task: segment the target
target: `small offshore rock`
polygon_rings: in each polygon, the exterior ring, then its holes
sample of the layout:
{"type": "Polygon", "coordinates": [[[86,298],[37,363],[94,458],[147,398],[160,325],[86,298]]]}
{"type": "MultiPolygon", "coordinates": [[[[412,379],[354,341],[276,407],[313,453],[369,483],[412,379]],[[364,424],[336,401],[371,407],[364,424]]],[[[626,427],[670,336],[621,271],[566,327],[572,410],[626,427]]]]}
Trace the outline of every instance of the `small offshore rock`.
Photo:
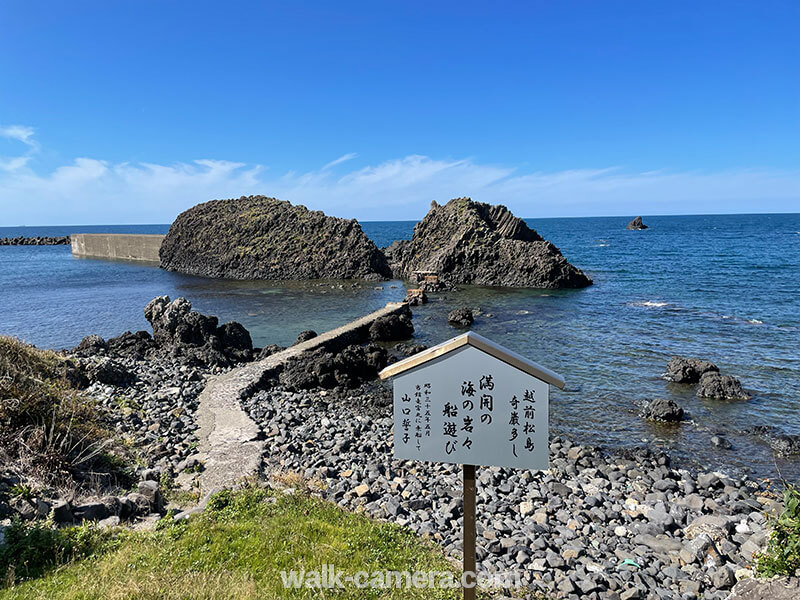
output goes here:
{"type": "Polygon", "coordinates": [[[674,356],[668,362],[663,377],[668,380],[677,383],[691,384],[698,383],[701,377],[706,373],[719,371],[718,367],[714,364],[708,361],[696,358],[686,358],[678,356],[674,356]]]}
{"type": "Polygon", "coordinates": [[[659,398],[651,401],[642,409],[642,416],[647,419],[666,422],[678,422],[682,420],[684,416],[684,410],[674,400],[659,398]]]}
{"type": "Polygon", "coordinates": [[[697,397],[732,400],[748,400],[750,397],[743,389],[739,380],[732,376],[728,375],[721,375],[716,372],[708,372],[701,377],[697,391],[697,397]]]}
{"type": "Polygon", "coordinates": [[[732,449],[732,444],[727,439],[719,435],[715,435],[711,437],[711,442],[714,446],[724,450],[728,450],[732,449]]]}
{"type": "Polygon", "coordinates": [[[473,311],[468,308],[459,308],[451,311],[448,315],[448,323],[455,327],[465,328],[471,326],[474,321],[473,311]]]}
{"type": "Polygon", "coordinates": [[[626,227],[627,230],[643,230],[648,229],[648,226],[643,223],[641,216],[637,216],[628,223],[626,227]]]}

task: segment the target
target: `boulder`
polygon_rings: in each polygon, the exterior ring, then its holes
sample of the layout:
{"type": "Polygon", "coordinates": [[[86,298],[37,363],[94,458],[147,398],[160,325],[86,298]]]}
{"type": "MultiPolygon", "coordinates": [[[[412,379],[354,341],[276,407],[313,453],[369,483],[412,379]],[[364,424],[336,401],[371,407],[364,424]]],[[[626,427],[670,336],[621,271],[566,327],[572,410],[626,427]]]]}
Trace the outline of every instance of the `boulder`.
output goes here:
{"type": "Polygon", "coordinates": [[[408,306],[405,305],[402,312],[388,315],[376,319],[369,327],[369,339],[372,341],[393,341],[407,339],[412,337],[414,332],[414,327],[412,323],[412,314],[408,306]]]}
{"type": "Polygon", "coordinates": [[[557,247],[545,240],[504,206],[474,202],[468,198],[457,198],[442,206],[434,202],[425,218],[415,226],[412,239],[400,241],[387,248],[394,276],[411,280],[415,271],[433,271],[450,284],[468,284],[492,286],[551,288],[579,288],[591,285],[592,281],[580,270],[568,263],[557,247]]]}
{"type": "Polygon", "coordinates": [[[733,400],[747,400],[750,396],[743,389],[739,380],[729,375],[721,375],[717,372],[706,372],[700,379],[697,391],[697,397],[733,400]]]}
{"type": "Polygon", "coordinates": [[[404,357],[408,357],[423,351],[428,348],[426,345],[406,342],[402,342],[395,345],[394,350],[400,355],[404,357]]]}
{"type": "Polygon", "coordinates": [[[312,330],[307,330],[300,333],[295,341],[292,345],[294,346],[314,338],[318,336],[317,332],[312,330]]]}
{"type": "Polygon", "coordinates": [[[148,352],[156,347],[156,344],[149,332],[145,331],[138,331],[134,333],[127,331],[119,336],[108,340],[107,345],[109,354],[141,360],[146,356],[148,352]]]}
{"type": "Polygon", "coordinates": [[[739,581],[733,588],[731,593],[726,600],[797,600],[800,596],[800,577],[775,577],[765,580],[761,580],[749,578],[739,581]]]}
{"type": "Polygon", "coordinates": [[[160,248],[161,266],[168,270],[209,277],[237,279],[287,279],[294,280],[317,279],[385,279],[392,275],[385,257],[375,245],[363,232],[357,221],[331,217],[319,211],[310,211],[306,207],[263,196],[250,196],[227,200],[215,200],[200,204],[180,214],[172,225],[160,248]]]}
{"type": "Polygon", "coordinates": [[[55,501],[51,508],[51,515],[54,523],[60,524],[72,522],[74,518],[69,502],[61,500],[62,501],[55,501]]]}
{"type": "Polygon", "coordinates": [[[667,362],[666,370],[662,377],[675,383],[693,384],[698,383],[703,374],[710,372],[719,372],[718,367],[709,361],[695,358],[686,358],[678,356],[674,356],[667,362]]]}
{"type": "Polygon", "coordinates": [[[468,308],[458,308],[449,312],[448,317],[448,323],[452,326],[462,328],[470,327],[474,321],[473,311],[468,308]]]}
{"type": "Polygon", "coordinates": [[[262,360],[286,349],[287,348],[274,344],[266,346],[260,350],[257,356],[257,360],[262,360]]]}
{"type": "Polygon", "coordinates": [[[101,336],[93,334],[83,338],[79,344],[73,350],[74,354],[85,356],[94,356],[107,350],[107,343],[101,336]]]}
{"type": "Polygon", "coordinates": [[[125,498],[125,500],[133,505],[135,509],[132,515],[145,515],[149,514],[151,507],[150,501],[147,496],[137,492],[128,494],[125,498]]]}
{"type": "Polygon", "coordinates": [[[280,383],[291,390],[344,387],[349,388],[357,387],[360,383],[375,378],[377,374],[387,363],[388,355],[385,349],[372,343],[366,346],[354,345],[348,346],[338,353],[331,353],[321,349],[314,350],[288,360],[279,376],[280,383]]]}
{"type": "Polygon", "coordinates": [[[642,411],[642,416],[647,419],[666,422],[678,422],[682,420],[684,416],[684,409],[671,399],[658,398],[653,400],[646,404],[642,411]]]}
{"type": "Polygon", "coordinates": [[[418,306],[428,303],[428,298],[424,289],[420,288],[415,289],[408,289],[405,297],[403,301],[410,306],[418,306]]]}
{"type": "Polygon", "coordinates": [[[749,431],[766,441],[777,455],[786,457],[794,455],[800,454],[800,435],[796,434],[788,434],[773,427],[767,426],[756,426],[749,431]]]}
{"type": "Polygon", "coordinates": [[[79,522],[86,521],[95,521],[103,519],[110,515],[108,509],[102,502],[89,502],[73,508],[72,512],[74,517],[75,521],[79,522]]]}
{"type": "Polygon", "coordinates": [[[637,216],[628,223],[626,227],[627,230],[643,230],[648,229],[648,226],[643,223],[641,216],[637,216]]]}
{"type": "Polygon", "coordinates": [[[151,509],[156,512],[160,511],[162,507],[162,500],[159,483],[155,481],[143,481],[138,484],[138,493],[142,496],[146,498],[151,509]]]}
{"type": "Polygon", "coordinates": [[[92,382],[98,382],[103,384],[121,387],[127,387],[131,385],[135,382],[136,378],[135,374],[130,371],[117,361],[108,358],[104,358],[90,363],[86,370],[88,379],[92,382]]]}

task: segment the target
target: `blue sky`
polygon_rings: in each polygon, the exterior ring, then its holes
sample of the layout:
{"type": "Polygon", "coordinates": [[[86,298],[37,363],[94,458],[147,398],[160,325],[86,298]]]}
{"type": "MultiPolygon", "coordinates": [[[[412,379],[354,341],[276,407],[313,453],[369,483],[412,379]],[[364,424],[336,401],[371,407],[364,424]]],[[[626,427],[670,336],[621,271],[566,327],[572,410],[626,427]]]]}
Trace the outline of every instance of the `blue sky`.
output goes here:
{"type": "Polygon", "coordinates": [[[423,216],[430,201],[468,195],[478,200],[506,204],[522,217],[798,211],[800,197],[800,4],[793,2],[415,2],[260,2],[148,1],[124,2],[4,0],[0,6],[0,225],[170,222],[180,210],[202,201],[251,193],[273,195],[342,216],[366,219],[414,219],[423,216]]]}

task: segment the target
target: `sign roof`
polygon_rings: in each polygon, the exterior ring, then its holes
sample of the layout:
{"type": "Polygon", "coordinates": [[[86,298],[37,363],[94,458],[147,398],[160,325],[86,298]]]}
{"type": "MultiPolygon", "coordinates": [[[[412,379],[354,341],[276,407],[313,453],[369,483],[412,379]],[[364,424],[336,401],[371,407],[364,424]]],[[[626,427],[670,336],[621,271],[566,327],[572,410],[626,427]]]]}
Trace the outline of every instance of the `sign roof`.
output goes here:
{"type": "Polygon", "coordinates": [[[474,347],[526,373],[558,388],[563,389],[565,385],[565,379],[558,374],[518,354],[499,345],[476,333],[470,331],[388,366],[379,373],[379,377],[383,380],[423,365],[432,360],[450,353],[457,349],[467,345],[474,347]]]}

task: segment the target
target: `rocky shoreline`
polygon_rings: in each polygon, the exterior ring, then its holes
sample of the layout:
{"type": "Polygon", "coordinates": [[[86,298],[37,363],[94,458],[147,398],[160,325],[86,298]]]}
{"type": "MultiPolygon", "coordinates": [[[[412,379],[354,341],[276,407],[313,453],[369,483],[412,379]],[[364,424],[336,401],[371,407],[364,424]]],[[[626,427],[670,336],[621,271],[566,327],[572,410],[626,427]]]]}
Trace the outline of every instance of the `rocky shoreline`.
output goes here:
{"type": "MultiPolygon", "coordinates": [[[[611,450],[575,444],[556,432],[551,437],[551,466],[547,472],[528,472],[492,467],[478,468],[478,567],[485,573],[519,573],[525,590],[505,590],[514,597],[540,592],[550,597],[625,600],[651,598],[726,599],[736,582],[753,576],[753,555],[764,549],[768,536],[767,518],[782,510],[779,495],[757,480],[672,467],[669,455],[646,448],[611,450]]],[[[27,520],[49,516],[58,524],[95,520],[102,526],[150,526],[167,515],[185,518],[203,507],[197,487],[206,459],[198,449],[197,423],[198,399],[210,378],[280,350],[275,347],[253,348],[246,330],[237,324],[218,325],[216,318],[195,313],[187,301],[159,297],[145,308],[154,332],[127,333],[107,341],[91,335],[66,355],[81,366],[83,393],[94,398],[110,425],[135,455],[134,482],[126,488],[98,480],[94,494],[46,491],[31,498],[9,500],[9,491],[22,480],[14,473],[0,473],[0,520],[14,513],[27,520]],[[169,491],[182,489],[185,500],[169,502],[169,491]]],[[[411,343],[379,342],[412,335],[410,315],[400,314],[370,327],[370,342],[337,352],[316,352],[307,359],[290,361],[241,399],[241,407],[260,429],[264,445],[260,477],[272,482],[300,481],[337,505],[409,527],[413,531],[438,543],[449,558],[461,557],[461,485],[459,468],[452,465],[393,460],[391,389],[373,380],[376,371],[390,361],[425,348],[411,343]]],[[[668,369],[669,378],[697,381],[717,368],[700,360],[675,358],[668,369]]]]}
{"type": "Polygon", "coordinates": [[[33,246],[54,245],[68,245],[72,242],[70,236],[54,236],[56,237],[45,236],[29,237],[19,236],[14,238],[0,238],[0,246],[33,245],[33,246]]]}
{"type": "MultiPolygon", "coordinates": [[[[669,456],[645,448],[613,451],[577,445],[557,434],[551,437],[551,469],[546,472],[525,472],[492,467],[478,468],[478,566],[489,573],[519,572],[526,585],[551,597],[612,599],[659,598],[726,598],[737,580],[752,577],[753,554],[763,549],[767,539],[766,516],[781,510],[777,496],[749,478],[730,478],[720,473],[695,473],[671,467],[669,456]]],[[[388,388],[371,384],[351,394],[319,391],[293,393],[280,388],[259,392],[241,404],[262,429],[266,442],[263,462],[264,476],[280,478],[294,472],[313,482],[312,487],[341,506],[405,525],[440,544],[450,557],[461,556],[461,484],[458,466],[393,460],[391,398],[388,388]]]]}

